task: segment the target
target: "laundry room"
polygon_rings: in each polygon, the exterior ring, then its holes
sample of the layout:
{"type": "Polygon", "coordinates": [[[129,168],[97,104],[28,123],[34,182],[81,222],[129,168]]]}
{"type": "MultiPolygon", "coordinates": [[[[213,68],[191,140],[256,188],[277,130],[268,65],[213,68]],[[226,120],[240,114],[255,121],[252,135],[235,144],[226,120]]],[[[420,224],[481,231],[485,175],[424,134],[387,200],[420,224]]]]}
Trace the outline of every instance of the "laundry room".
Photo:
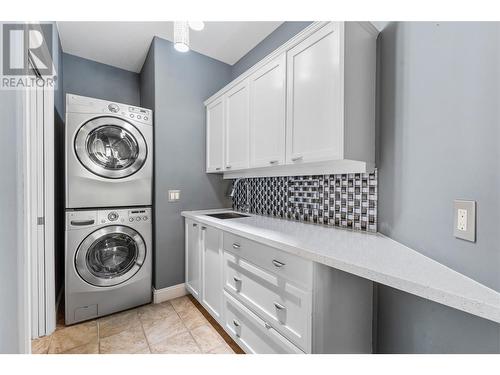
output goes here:
{"type": "MultiPolygon", "coordinates": [[[[154,293],[170,286],[183,284],[184,241],[183,220],[177,220],[183,210],[220,207],[228,207],[232,204],[226,193],[228,183],[219,176],[202,173],[205,133],[199,124],[205,117],[205,110],[200,102],[231,78],[227,65],[202,55],[179,56],[169,40],[154,37],[141,64],[127,70],[90,59],[96,46],[85,52],[80,39],[71,36],[82,34],[87,24],[59,23],[54,55],[59,56],[60,71],[56,96],[56,148],[62,157],[56,157],[56,171],[66,171],[56,176],[57,189],[65,195],[65,206],[55,211],[55,222],[67,230],[58,232],[55,259],[57,316],[59,324],[69,325],[150,303],[155,299],[154,293]],[[144,271],[143,286],[135,285],[113,294],[107,287],[122,285],[128,276],[119,276],[131,261],[142,264],[138,272],[133,266],[126,272],[136,279],[144,271]],[[138,236],[120,230],[106,237],[104,228],[121,223],[138,231],[138,236]],[[90,248],[95,241],[97,246],[113,248],[114,254],[77,252],[82,245],[90,248]],[[115,252],[129,249],[128,238],[138,239],[137,248],[147,250],[147,256],[115,252]],[[77,284],[82,279],[93,288],[100,287],[106,291],[101,298],[90,292],[86,294],[77,284]],[[170,202],[168,190],[181,191],[176,201],[170,202]],[[156,221],[170,224],[160,230],[153,230],[156,221]],[[89,256],[97,263],[87,268],[89,256]],[[136,222],[142,222],[145,228],[135,228],[136,222]],[[184,193],[197,199],[184,200],[184,193]],[[75,252],[69,253],[71,242],[75,252]],[[157,173],[153,179],[153,165],[157,173]],[[163,248],[157,253],[154,248],[163,248]],[[185,149],[193,150],[186,154],[185,149]]],[[[64,351],[65,345],[59,348],[53,343],[56,351],[64,351]]]]}
{"type": "Polygon", "coordinates": [[[500,354],[500,182],[499,175],[500,22],[449,20],[413,20],[374,12],[343,17],[333,9],[290,17],[218,18],[193,13],[158,20],[149,13],[139,18],[126,13],[115,20],[103,20],[93,13],[81,19],[51,16],[49,21],[0,23],[0,110],[5,120],[0,139],[4,174],[1,182],[0,209],[11,214],[1,218],[0,307],[0,354],[37,354],[37,360],[116,361],[120,358],[167,361],[179,354],[196,354],[196,365],[214,356],[219,361],[270,360],[273,372],[293,363],[313,364],[319,358],[331,362],[357,353],[356,358],[383,358],[391,362],[403,354],[500,354]],[[288,362],[277,356],[248,356],[239,354],[294,354],[288,362]]]}

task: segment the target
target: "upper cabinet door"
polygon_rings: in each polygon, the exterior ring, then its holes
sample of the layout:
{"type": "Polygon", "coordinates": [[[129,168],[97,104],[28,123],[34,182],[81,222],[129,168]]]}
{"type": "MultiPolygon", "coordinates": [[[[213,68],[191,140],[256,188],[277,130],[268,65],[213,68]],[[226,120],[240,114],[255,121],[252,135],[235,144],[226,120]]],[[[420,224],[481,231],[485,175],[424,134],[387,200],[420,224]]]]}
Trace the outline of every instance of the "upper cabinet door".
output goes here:
{"type": "Polygon", "coordinates": [[[222,172],[224,165],[224,100],[221,98],[207,106],[207,132],[206,136],[207,141],[206,150],[206,166],[207,172],[222,172]]]}
{"type": "Polygon", "coordinates": [[[343,101],[342,94],[343,90],[339,24],[332,21],[287,52],[287,163],[294,164],[312,161],[335,160],[343,158],[343,101]]]}
{"type": "Polygon", "coordinates": [[[249,164],[249,95],[248,80],[245,80],[226,93],[225,98],[225,111],[226,115],[225,138],[226,151],[225,158],[225,170],[230,171],[239,169],[248,168],[249,164]]]}
{"type": "Polygon", "coordinates": [[[284,164],[285,158],[285,111],[286,89],[286,55],[284,53],[266,65],[250,76],[249,80],[250,84],[250,167],[260,167],[284,164]]]}

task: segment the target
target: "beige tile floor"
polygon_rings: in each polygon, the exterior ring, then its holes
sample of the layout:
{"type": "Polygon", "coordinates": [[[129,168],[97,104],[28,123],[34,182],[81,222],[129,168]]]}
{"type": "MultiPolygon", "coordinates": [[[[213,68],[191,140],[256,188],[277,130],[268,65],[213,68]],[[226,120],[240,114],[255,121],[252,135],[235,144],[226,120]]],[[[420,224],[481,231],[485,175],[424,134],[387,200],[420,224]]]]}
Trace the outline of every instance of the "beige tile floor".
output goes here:
{"type": "Polygon", "coordinates": [[[105,317],[67,327],[59,320],[57,330],[51,335],[32,341],[32,353],[37,354],[110,354],[117,353],[138,354],[155,353],[196,354],[203,353],[228,354],[241,353],[241,350],[197,302],[188,296],[184,296],[164,303],[147,305],[105,317]]]}

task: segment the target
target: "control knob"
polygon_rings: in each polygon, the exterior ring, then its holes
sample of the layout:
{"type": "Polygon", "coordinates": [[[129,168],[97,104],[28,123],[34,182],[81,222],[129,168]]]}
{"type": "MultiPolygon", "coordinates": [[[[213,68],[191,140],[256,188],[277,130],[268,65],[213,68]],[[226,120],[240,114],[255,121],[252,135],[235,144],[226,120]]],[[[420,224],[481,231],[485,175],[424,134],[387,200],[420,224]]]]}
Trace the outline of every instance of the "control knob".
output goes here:
{"type": "Polygon", "coordinates": [[[119,106],[113,103],[109,104],[108,107],[109,111],[114,112],[112,113],[117,113],[119,110],[119,106]]]}
{"type": "Polygon", "coordinates": [[[110,212],[108,215],[108,219],[111,221],[115,221],[119,218],[117,217],[119,216],[117,212],[110,212]]]}

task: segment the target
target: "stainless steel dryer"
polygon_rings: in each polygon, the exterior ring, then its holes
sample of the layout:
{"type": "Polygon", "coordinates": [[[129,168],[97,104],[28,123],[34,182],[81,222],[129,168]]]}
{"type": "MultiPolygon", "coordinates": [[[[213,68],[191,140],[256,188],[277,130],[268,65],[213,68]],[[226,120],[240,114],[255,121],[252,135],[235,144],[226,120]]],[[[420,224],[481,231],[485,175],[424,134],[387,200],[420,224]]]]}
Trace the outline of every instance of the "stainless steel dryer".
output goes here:
{"type": "Polygon", "coordinates": [[[126,207],[138,205],[152,205],[152,186],[153,126],[151,110],[128,105],[74,95],[66,94],[66,134],[65,138],[66,158],[66,208],[111,207],[126,207]]]}
{"type": "Polygon", "coordinates": [[[65,278],[65,323],[71,324],[109,314],[151,302],[152,290],[152,238],[151,209],[147,207],[135,207],[124,209],[89,210],[67,210],[66,215],[65,248],[66,269],[65,278]]]}

